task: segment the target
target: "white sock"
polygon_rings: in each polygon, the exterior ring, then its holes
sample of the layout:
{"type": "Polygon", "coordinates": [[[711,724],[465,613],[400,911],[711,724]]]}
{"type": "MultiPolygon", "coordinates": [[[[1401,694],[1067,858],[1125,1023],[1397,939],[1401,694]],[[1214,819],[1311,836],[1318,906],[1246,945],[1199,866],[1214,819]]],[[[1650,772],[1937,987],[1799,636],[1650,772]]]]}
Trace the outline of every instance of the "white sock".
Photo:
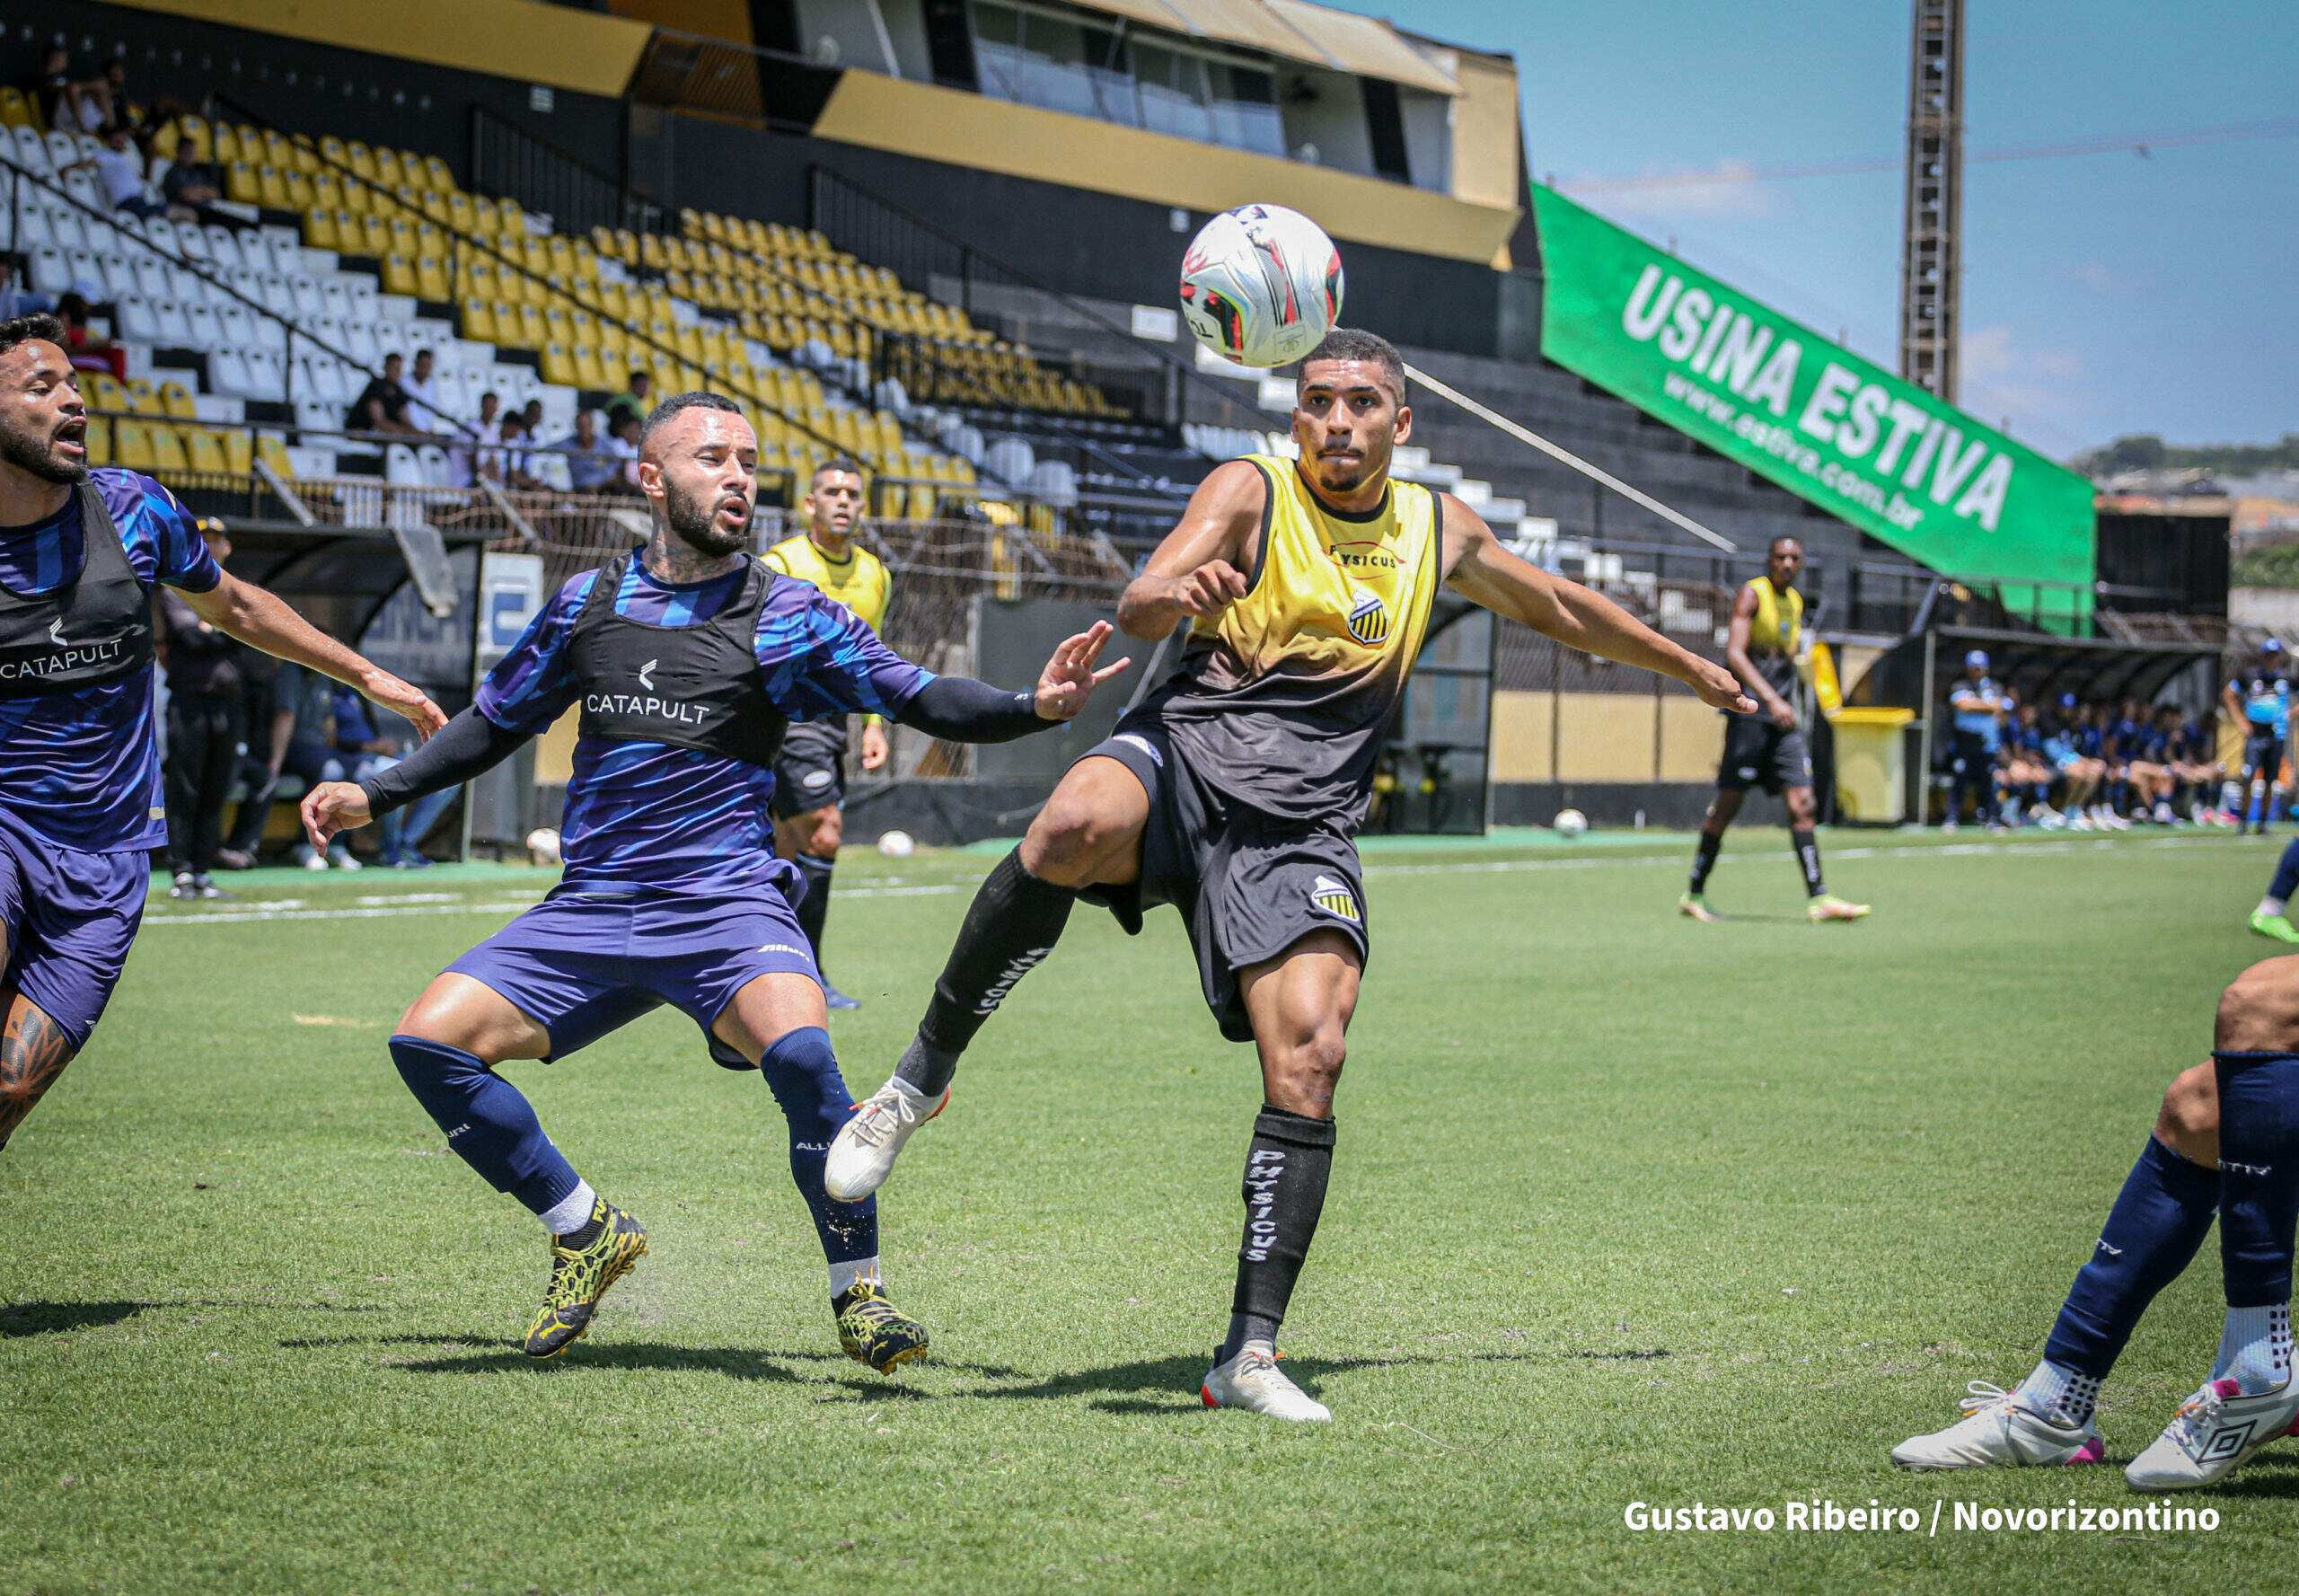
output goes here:
{"type": "Polygon", "coordinates": [[[2294,1346],[2288,1304],[2227,1309],[2225,1325],[2212,1379],[2234,1379],[2244,1395],[2258,1395],[2281,1387],[2291,1379],[2294,1346]]]}
{"type": "Polygon", "coordinates": [[[538,1216],[544,1228],[553,1236],[567,1234],[578,1229],[591,1218],[597,1195],[587,1182],[579,1179],[577,1187],[552,1207],[538,1216]]]}
{"type": "Polygon", "coordinates": [[[2263,895],[2255,913],[2272,917],[2278,917],[2284,914],[2286,906],[2286,900],[2270,895],[2263,895]]]}
{"type": "Polygon", "coordinates": [[[2095,1412],[2101,1381],[2045,1359],[2014,1391],[2022,1406],[2061,1428],[2080,1428],[2095,1412]]]}
{"type": "Polygon", "coordinates": [[[867,1280],[874,1283],[882,1283],[880,1258],[875,1255],[867,1258],[831,1263],[829,1266],[830,1292],[834,1300],[852,1290],[860,1281],[867,1280]]]}

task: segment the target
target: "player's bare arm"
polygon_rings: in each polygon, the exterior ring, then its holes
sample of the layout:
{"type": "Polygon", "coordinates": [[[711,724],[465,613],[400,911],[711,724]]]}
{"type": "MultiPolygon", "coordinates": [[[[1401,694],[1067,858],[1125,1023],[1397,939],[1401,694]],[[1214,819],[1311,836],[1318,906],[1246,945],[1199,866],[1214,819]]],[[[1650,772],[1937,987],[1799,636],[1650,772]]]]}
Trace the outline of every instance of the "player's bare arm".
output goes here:
{"type": "Polygon", "coordinates": [[[1775,724],[1785,727],[1795,724],[1794,711],[1764,677],[1748,651],[1757,601],[1753,589],[1744,585],[1735,601],[1728,625],[1727,662],[1748,691],[1752,692],[1775,724]]]}
{"type": "Polygon", "coordinates": [[[1211,618],[1244,596],[1268,488],[1259,469],[1247,461],[1233,461],[1218,467],[1197,487],[1180,521],[1120,597],[1117,624],[1130,636],[1150,641],[1166,637],[1185,618],[1211,618]]]}
{"type": "Polygon", "coordinates": [[[181,596],[200,619],[237,639],[274,657],[314,669],[359,692],[370,701],[410,720],[421,738],[427,738],[445,725],[447,717],[427,695],[314,628],[290,606],[268,590],[225,574],[216,586],[205,593],[183,592],[181,596]]]}
{"type": "Polygon", "coordinates": [[[1502,548],[1479,516],[1461,500],[1449,495],[1443,497],[1445,525],[1445,578],[1450,586],[1471,602],[1566,645],[1609,660],[1650,670],[1682,682],[1713,708],[1753,714],[1757,707],[1731,670],[1694,654],[1647,627],[1609,600],[1580,585],[1543,571],[1502,548]]]}

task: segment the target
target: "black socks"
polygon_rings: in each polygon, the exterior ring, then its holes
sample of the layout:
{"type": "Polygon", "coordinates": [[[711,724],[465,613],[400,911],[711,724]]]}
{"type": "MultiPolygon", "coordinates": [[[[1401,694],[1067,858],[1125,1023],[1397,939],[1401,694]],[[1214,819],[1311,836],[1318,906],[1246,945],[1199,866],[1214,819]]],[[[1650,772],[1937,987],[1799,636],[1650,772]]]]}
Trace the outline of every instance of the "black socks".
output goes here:
{"type": "Polygon", "coordinates": [[[802,852],[793,858],[806,882],[806,892],[796,910],[796,917],[814,956],[818,972],[823,966],[823,941],[835,860],[802,852]]]}
{"type": "Polygon", "coordinates": [[[1808,895],[1818,896],[1824,892],[1819,859],[1815,833],[1810,827],[1798,828],[1791,827],[1791,835],[1793,849],[1802,871],[1808,895]]]}
{"type": "Polygon", "coordinates": [[[1317,1229],[1326,1195],[1336,1133],[1334,1121],[1313,1119],[1265,1105],[1255,1120],[1242,1186],[1247,1217],[1241,1244],[1229,1336],[1217,1355],[1217,1362],[1228,1362],[1248,1339],[1274,1339],[1317,1229]]]}
{"type": "Polygon", "coordinates": [[[1706,880],[1715,866],[1722,841],[1721,834],[1713,835],[1704,831],[1699,834],[1695,861],[1689,885],[1691,895],[1697,896],[1704,892],[1706,880]]]}
{"type": "Polygon", "coordinates": [[[938,1097],[947,1087],[958,1057],[1017,981],[1053,950],[1077,898],[1076,891],[1039,880],[1022,867],[1017,849],[1001,860],[977,891],[912,1045],[895,1071],[898,1076],[923,1094],[938,1097]]]}

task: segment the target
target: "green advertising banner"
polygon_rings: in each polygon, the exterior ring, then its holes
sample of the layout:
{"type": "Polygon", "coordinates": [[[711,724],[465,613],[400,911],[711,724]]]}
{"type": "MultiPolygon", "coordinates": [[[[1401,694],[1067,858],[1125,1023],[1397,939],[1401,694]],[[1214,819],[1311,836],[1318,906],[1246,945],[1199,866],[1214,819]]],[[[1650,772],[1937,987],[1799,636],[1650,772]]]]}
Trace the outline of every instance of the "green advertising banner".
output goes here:
{"type": "Polygon", "coordinates": [[[1545,276],[1542,354],[1753,471],[1943,573],[1979,584],[2020,584],[2006,604],[2064,615],[2090,613],[2096,535],[2092,487],[2087,481],[1545,187],[1533,186],[1545,276]]]}

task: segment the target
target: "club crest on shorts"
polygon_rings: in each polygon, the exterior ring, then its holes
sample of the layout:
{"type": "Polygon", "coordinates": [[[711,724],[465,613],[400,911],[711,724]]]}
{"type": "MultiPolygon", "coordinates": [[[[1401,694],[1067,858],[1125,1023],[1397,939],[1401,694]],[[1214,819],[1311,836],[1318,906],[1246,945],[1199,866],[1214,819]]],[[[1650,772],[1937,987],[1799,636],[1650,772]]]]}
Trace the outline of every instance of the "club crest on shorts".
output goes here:
{"type": "Polygon", "coordinates": [[[1369,647],[1379,647],[1389,635],[1391,622],[1386,606],[1379,597],[1368,590],[1357,587],[1353,603],[1346,621],[1347,630],[1357,641],[1369,647]]]}
{"type": "Polygon", "coordinates": [[[1346,884],[1320,873],[1315,878],[1309,895],[1312,904],[1318,909],[1354,924],[1361,923],[1361,915],[1353,893],[1346,884]]]}

